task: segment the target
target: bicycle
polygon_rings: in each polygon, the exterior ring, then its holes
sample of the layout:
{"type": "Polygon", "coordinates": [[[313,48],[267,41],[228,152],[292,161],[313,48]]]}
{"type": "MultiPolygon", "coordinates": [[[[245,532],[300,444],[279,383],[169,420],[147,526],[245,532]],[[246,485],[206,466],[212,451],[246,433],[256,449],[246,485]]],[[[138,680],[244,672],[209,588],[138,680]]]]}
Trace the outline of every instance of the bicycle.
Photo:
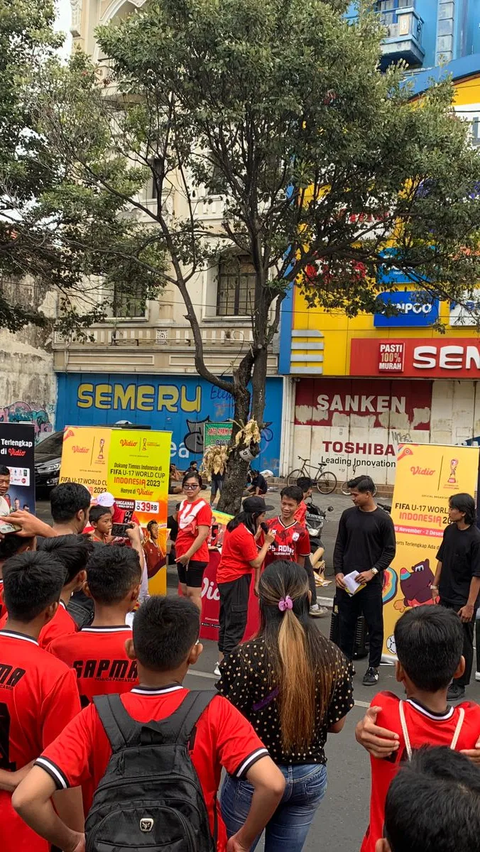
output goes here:
{"type": "Polygon", "coordinates": [[[326,462],[319,462],[317,468],[313,465],[309,464],[310,459],[305,459],[299,456],[298,457],[303,463],[302,468],[293,470],[287,477],[287,485],[296,485],[298,477],[309,477],[312,481],[312,486],[316,487],[319,493],[326,495],[332,493],[335,489],[337,485],[337,477],[333,472],[323,470],[326,466],[326,462]],[[309,471],[316,470],[316,474],[312,477],[309,471]]]}
{"type": "MultiPolygon", "coordinates": [[[[342,494],[346,496],[350,496],[350,490],[348,486],[348,482],[356,476],[357,463],[355,459],[353,464],[351,472],[346,481],[342,484],[341,489],[342,494]]],[[[377,488],[375,487],[373,495],[374,497],[377,493],[377,488]]],[[[369,473],[364,475],[370,475],[369,473]]]]}

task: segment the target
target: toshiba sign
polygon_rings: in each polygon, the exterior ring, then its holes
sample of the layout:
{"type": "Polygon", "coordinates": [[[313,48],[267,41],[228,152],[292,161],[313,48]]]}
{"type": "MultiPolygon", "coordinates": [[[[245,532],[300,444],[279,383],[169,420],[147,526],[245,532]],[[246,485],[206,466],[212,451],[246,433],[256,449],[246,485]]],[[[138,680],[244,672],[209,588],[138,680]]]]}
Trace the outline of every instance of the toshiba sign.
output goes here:
{"type": "Polygon", "coordinates": [[[418,339],[399,340],[389,339],[378,340],[366,339],[353,339],[351,345],[351,375],[385,376],[385,371],[392,372],[404,377],[425,377],[452,378],[463,377],[473,379],[480,379],[480,338],[466,338],[418,339]]]}

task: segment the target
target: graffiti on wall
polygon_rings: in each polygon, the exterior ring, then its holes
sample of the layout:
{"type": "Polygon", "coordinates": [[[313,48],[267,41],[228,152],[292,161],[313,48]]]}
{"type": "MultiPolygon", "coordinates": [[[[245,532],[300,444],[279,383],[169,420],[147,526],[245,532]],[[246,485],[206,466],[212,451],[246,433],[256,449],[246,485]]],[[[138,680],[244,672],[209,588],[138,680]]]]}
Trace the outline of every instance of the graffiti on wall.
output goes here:
{"type": "Polygon", "coordinates": [[[53,406],[42,406],[38,404],[31,405],[22,401],[17,401],[0,409],[0,423],[32,423],[34,427],[35,437],[37,443],[44,435],[53,431],[53,413],[48,411],[53,406]]]}
{"type": "MultiPolygon", "coordinates": [[[[222,422],[233,417],[233,400],[231,394],[197,377],[184,376],[176,377],[128,376],[124,378],[107,374],[59,374],[58,379],[58,403],[56,415],[57,429],[67,425],[112,425],[119,420],[127,420],[134,424],[172,432],[172,459],[181,467],[185,467],[190,457],[203,455],[204,425],[207,421],[222,422]]],[[[267,423],[262,433],[261,453],[257,466],[277,472],[279,468],[282,391],[282,379],[267,379],[265,416],[267,423]]]]}

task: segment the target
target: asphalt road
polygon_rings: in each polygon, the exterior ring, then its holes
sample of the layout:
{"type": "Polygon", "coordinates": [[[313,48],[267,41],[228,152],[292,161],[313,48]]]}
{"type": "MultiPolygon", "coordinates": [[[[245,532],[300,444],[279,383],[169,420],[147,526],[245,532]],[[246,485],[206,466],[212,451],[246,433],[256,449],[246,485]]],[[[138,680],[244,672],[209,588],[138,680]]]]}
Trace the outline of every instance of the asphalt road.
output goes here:
{"type": "MultiPolygon", "coordinates": [[[[377,688],[363,687],[361,682],[366,666],[366,661],[357,661],[354,682],[355,707],[349,714],[343,731],[339,734],[329,736],[326,749],[328,760],[328,788],[327,793],[317,813],[304,848],[305,852],[358,852],[368,822],[370,787],[370,771],[368,754],[355,742],[354,731],[357,721],[362,718],[377,688]]],[[[327,517],[323,538],[326,549],[327,575],[332,575],[332,557],[338,521],[343,510],[350,505],[349,497],[334,494],[327,497],[315,496],[314,501],[323,509],[332,504],[333,510],[327,517]]],[[[215,682],[213,671],[217,657],[217,648],[215,642],[205,641],[204,650],[196,667],[192,668],[186,680],[187,686],[197,689],[213,689],[215,682]]],[[[378,688],[401,695],[402,691],[395,679],[393,666],[381,666],[378,688]]],[[[480,683],[472,682],[468,691],[468,698],[480,704],[480,683]]],[[[269,491],[266,500],[273,508],[269,515],[273,516],[279,505],[279,493],[269,491]]],[[[50,521],[49,504],[42,501],[37,504],[37,514],[46,521],[50,521]]],[[[170,568],[168,578],[168,594],[176,594],[176,572],[170,568]]],[[[315,621],[320,629],[328,636],[330,624],[330,617],[315,621]]],[[[333,581],[326,589],[322,589],[319,595],[333,599],[334,587],[333,581]]],[[[178,498],[171,498],[169,505],[170,511],[178,498]]],[[[263,849],[262,842],[258,849],[263,849]]]]}

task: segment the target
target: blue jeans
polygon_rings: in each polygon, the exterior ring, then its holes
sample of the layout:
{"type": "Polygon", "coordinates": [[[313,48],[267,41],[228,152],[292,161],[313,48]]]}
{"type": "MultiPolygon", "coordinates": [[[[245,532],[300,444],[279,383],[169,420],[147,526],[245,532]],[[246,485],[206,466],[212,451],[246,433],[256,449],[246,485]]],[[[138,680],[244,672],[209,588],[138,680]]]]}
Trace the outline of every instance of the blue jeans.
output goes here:
{"type": "MultiPolygon", "coordinates": [[[[281,801],[265,829],[265,852],[301,852],[317,809],[326,792],[327,784],[327,771],[325,765],[301,765],[278,766],[286,780],[286,787],[281,801]]],[[[236,833],[245,823],[250,807],[254,788],[246,780],[238,780],[227,774],[221,792],[221,810],[229,837],[236,833]]],[[[250,852],[255,849],[260,839],[260,834],[252,846],[250,852]]]]}

